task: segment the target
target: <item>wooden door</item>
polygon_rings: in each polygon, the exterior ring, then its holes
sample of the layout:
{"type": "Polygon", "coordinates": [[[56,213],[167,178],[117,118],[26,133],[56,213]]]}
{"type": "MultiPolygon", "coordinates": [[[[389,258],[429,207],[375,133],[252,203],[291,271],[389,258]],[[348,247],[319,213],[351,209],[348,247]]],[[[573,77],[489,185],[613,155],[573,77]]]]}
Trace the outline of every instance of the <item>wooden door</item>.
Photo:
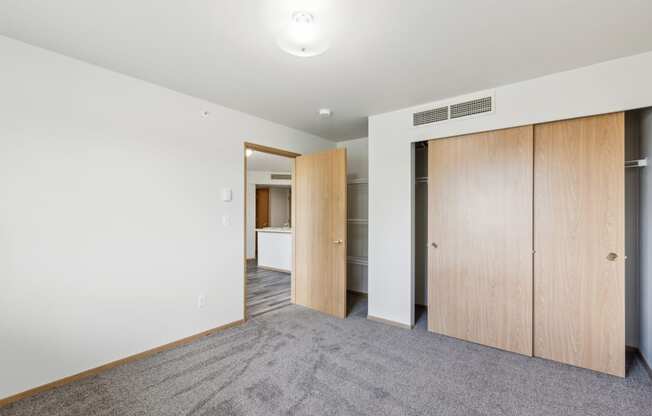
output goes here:
{"type": "Polygon", "coordinates": [[[620,376],[625,375],[624,238],[624,113],[617,113],[537,125],[535,129],[535,259],[534,263],[535,291],[534,355],[540,357],[620,376]]]}
{"type": "Polygon", "coordinates": [[[430,331],[526,355],[532,355],[532,272],[533,126],[521,127],[430,141],[428,151],[428,325],[430,331]]]}
{"type": "Polygon", "coordinates": [[[260,188],[256,190],[256,228],[262,228],[269,227],[270,206],[269,203],[269,188],[260,188]]]}
{"type": "Polygon", "coordinates": [[[332,315],[342,318],[346,316],[346,156],[345,149],[336,149],[316,154],[300,156],[295,159],[293,200],[295,204],[294,215],[294,231],[295,245],[293,294],[295,303],[332,315]]]}

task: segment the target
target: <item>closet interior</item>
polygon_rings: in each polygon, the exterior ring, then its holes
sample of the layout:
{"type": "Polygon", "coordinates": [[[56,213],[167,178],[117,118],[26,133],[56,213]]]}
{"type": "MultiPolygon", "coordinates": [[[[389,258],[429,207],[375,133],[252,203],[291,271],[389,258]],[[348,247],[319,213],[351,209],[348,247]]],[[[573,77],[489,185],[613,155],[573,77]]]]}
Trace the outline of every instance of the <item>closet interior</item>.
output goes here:
{"type": "Polygon", "coordinates": [[[646,171],[647,159],[652,143],[652,127],[643,128],[652,118],[652,109],[606,114],[437,139],[414,144],[414,291],[415,323],[433,332],[529,356],[539,357],[618,376],[625,376],[626,347],[638,348],[640,307],[641,246],[648,234],[645,202],[652,190],[646,171]]]}
{"type": "Polygon", "coordinates": [[[415,200],[414,209],[414,220],[415,224],[414,233],[415,242],[414,245],[415,263],[414,272],[415,276],[414,287],[414,318],[415,326],[421,328],[427,328],[427,288],[428,280],[427,247],[428,243],[427,238],[428,210],[427,198],[428,198],[428,142],[419,142],[415,144],[414,171],[415,183],[414,196],[415,200]]]}
{"type": "Polygon", "coordinates": [[[347,290],[363,296],[367,294],[368,248],[368,180],[365,178],[358,178],[354,179],[348,179],[347,188],[347,237],[348,241],[347,248],[347,290]]]}

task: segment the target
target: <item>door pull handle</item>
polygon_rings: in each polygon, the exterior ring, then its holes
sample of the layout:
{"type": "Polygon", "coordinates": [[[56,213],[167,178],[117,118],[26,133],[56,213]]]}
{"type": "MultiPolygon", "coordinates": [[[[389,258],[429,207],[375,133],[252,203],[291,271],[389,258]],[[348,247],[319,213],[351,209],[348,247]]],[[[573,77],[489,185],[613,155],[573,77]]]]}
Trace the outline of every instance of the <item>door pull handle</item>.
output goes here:
{"type": "Polygon", "coordinates": [[[343,240],[335,240],[334,239],[333,244],[342,244],[343,242],[343,240]]]}
{"type": "Polygon", "coordinates": [[[606,259],[610,261],[615,261],[617,259],[618,255],[615,253],[612,252],[607,255],[606,259]]]}

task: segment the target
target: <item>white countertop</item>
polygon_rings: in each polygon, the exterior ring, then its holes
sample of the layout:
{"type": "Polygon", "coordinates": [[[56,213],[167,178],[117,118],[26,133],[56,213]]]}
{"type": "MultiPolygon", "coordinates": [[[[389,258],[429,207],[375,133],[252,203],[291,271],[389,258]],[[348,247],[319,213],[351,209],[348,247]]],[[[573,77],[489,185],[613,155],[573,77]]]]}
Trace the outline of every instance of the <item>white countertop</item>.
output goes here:
{"type": "Polygon", "coordinates": [[[266,228],[262,228],[256,229],[256,232],[279,233],[291,233],[292,229],[291,228],[283,227],[268,227],[266,228]]]}

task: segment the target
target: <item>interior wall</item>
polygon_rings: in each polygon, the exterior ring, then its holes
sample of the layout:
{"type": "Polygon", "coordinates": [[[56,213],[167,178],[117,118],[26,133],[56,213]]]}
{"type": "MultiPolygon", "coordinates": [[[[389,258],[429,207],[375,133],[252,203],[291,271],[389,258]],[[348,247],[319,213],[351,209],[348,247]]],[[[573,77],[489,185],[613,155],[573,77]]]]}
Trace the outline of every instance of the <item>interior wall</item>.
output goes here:
{"type": "MultiPolygon", "coordinates": [[[[412,114],[451,101],[452,98],[370,117],[369,123],[369,315],[407,325],[413,324],[414,240],[413,229],[414,211],[412,142],[537,123],[652,106],[652,52],[650,52],[495,88],[486,92],[495,95],[495,111],[489,114],[419,127],[412,127],[412,114]]],[[[462,101],[469,96],[456,97],[462,101]]]]}
{"type": "MultiPolygon", "coordinates": [[[[368,219],[368,183],[350,183],[356,180],[364,180],[368,178],[368,138],[361,138],[336,143],[338,147],[347,149],[347,178],[349,182],[347,189],[347,219],[368,219]]],[[[347,227],[347,290],[363,293],[368,293],[368,267],[366,263],[368,258],[368,224],[359,222],[348,222],[347,227]]]]}
{"type": "Polygon", "coordinates": [[[2,71],[0,78],[0,268],[2,287],[0,291],[0,397],[4,397],[234,321],[243,319],[244,206],[244,140],[304,154],[334,147],[334,143],[304,133],[0,36],[2,71]],[[224,188],[233,190],[231,202],[221,201],[224,188]],[[198,308],[198,295],[205,295],[204,308],[198,308]]]}
{"type": "Polygon", "coordinates": [[[270,188],[270,227],[283,227],[290,223],[290,193],[288,188],[270,188]]]}
{"type": "Polygon", "coordinates": [[[256,208],[256,183],[247,183],[246,186],[246,234],[246,259],[255,259],[256,255],[255,238],[256,208]]]}
{"type": "MultiPolygon", "coordinates": [[[[641,169],[640,177],[640,231],[640,280],[639,284],[640,298],[640,340],[639,349],[649,365],[652,365],[652,166],[641,169]]],[[[652,107],[640,112],[641,157],[647,157],[648,161],[652,161],[652,107]]]]}
{"type": "Polygon", "coordinates": [[[260,185],[283,186],[291,186],[291,180],[287,179],[272,179],[271,176],[273,174],[290,174],[290,172],[279,172],[257,171],[247,171],[247,182],[250,183],[260,185]]]}

